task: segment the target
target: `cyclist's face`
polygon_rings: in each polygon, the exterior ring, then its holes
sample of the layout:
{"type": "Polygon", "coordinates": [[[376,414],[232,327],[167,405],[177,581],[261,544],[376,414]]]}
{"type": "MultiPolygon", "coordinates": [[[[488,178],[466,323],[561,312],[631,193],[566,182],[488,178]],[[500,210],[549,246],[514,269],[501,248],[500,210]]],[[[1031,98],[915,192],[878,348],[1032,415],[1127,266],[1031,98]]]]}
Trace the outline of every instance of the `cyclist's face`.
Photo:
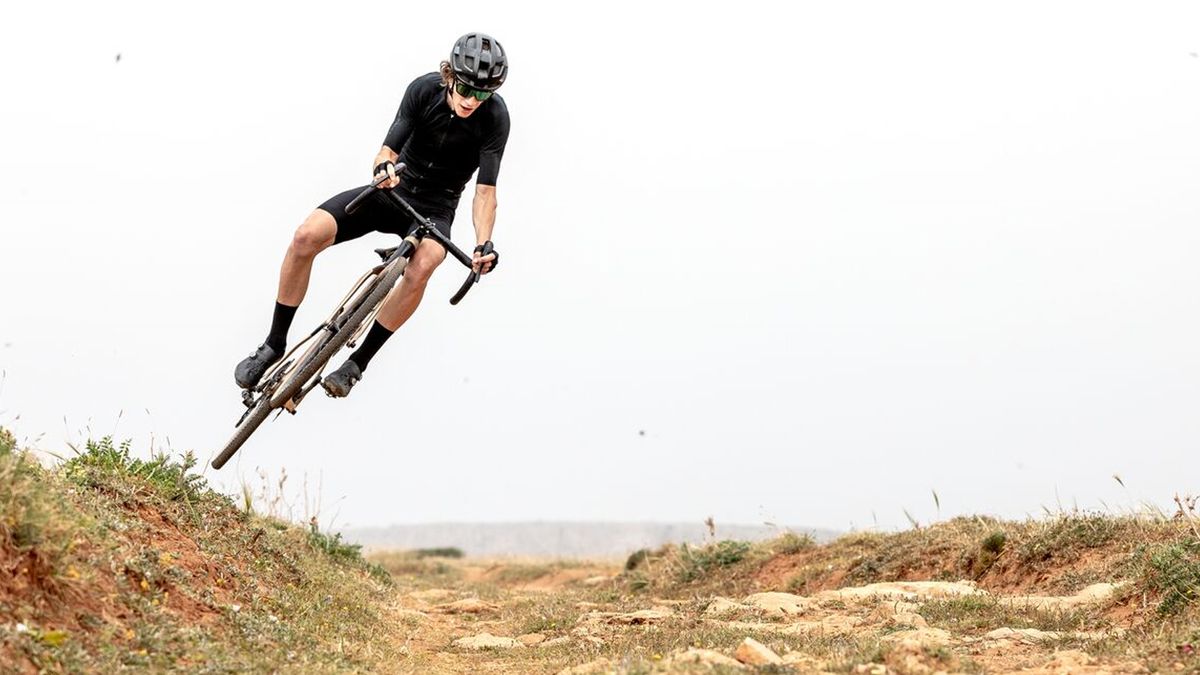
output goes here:
{"type": "Polygon", "coordinates": [[[451,90],[450,94],[452,111],[459,117],[464,118],[469,117],[479,106],[482,102],[476,100],[472,97],[464,97],[451,90]]]}
{"type": "Polygon", "coordinates": [[[475,96],[459,94],[455,86],[451,85],[449,88],[450,101],[452,109],[457,116],[464,118],[468,117],[486,102],[478,100],[475,96]]]}

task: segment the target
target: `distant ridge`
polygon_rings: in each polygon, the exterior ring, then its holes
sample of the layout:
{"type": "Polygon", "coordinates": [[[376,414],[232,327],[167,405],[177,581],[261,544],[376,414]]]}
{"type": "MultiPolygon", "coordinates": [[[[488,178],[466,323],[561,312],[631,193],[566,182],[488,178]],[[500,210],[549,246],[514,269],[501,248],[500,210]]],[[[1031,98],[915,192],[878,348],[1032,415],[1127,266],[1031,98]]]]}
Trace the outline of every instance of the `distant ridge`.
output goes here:
{"type": "MultiPolygon", "coordinates": [[[[471,557],[520,556],[578,558],[609,558],[622,557],[641,548],[656,548],[666,543],[702,543],[712,539],[704,523],[615,523],[593,522],[515,522],[511,523],[434,523],[346,529],[341,531],[346,540],[363,545],[366,550],[386,550],[447,547],[457,547],[471,557]]],[[[810,535],[818,542],[829,542],[840,533],[831,530],[793,526],[783,527],[760,525],[718,525],[715,531],[716,538],[753,541],[774,538],[785,532],[810,535]]]]}

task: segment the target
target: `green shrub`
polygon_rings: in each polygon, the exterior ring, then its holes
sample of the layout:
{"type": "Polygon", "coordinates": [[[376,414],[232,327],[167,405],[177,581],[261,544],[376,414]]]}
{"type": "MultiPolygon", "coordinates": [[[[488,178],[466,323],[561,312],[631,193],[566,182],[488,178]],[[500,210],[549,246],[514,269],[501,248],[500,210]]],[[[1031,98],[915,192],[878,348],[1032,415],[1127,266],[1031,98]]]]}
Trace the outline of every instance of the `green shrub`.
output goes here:
{"type": "Polygon", "coordinates": [[[320,532],[315,519],[310,524],[309,545],[318,550],[334,558],[345,562],[366,564],[361,555],[362,545],[343,542],[341,532],[331,535],[320,532]]]}
{"type": "Polygon", "coordinates": [[[798,534],[791,532],[786,532],[773,543],[773,550],[780,554],[794,554],[815,547],[816,543],[812,536],[808,534],[798,534]]]}
{"type": "Polygon", "coordinates": [[[651,557],[651,550],[643,548],[636,551],[627,558],[624,568],[627,572],[634,570],[651,557]]]}
{"type": "Polygon", "coordinates": [[[131,441],[127,440],[115,446],[110,435],[97,441],[89,439],[86,443],[84,451],[69,460],[63,467],[63,473],[70,480],[86,487],[105,487],[112,478],[133,477],[141,480],[168,500],[193,503],[199,500],[206,487],[206,480],[201,476],[191,471],[197,465],[197,458],[190,450],[177,460],[172,460],[166,453],[154,453],[149,461],[130,456],[131,441]]]}
{"type": "Polygon", "coordinates": [[[711,570],[720,567],[731,565],[741,561],[750,550],[751,546],[748,542],[740,541],[724,540],[700,549],[693,550],[685,543],[680,550],[680,558],[682,565],[680,576],[683,581],[690,581],[699,578],[711,570]]]}
{"type": "Polygon", "coordinates": [[[993,555],[999,555],[1004,548],[1007,539],[1006,532],[997,530],[986,537],[981,546],[982,550],[993,555]]]}
{"type": "Polygon", "coordinates": [[[1145,570],[1147,586],[1152,590],[1164,593],[1158,609],[1161,614],[1174,614],[1185,608],[1200,596],[1200,542],[1191,540],[1165,546],[1153,552],[1150,556],[1145,570]]]}

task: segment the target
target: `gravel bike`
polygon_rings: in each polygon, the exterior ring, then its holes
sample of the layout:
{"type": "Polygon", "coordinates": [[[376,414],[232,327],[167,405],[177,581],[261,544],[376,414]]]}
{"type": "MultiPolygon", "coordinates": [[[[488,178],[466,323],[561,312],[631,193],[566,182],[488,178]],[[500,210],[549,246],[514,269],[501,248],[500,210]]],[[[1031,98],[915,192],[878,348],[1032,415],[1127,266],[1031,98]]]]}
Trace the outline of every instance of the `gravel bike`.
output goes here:
{"type": "MultiPolygon", "coordinates": [[[[382,194],[395,206],[411,216],[416,225],[398,246],[374,250],[382,260],[361,276],[328,318],[289,351],[263,375],[254,387],[242,390],[242,401],[247,409],[235,425],[235,432],[211,464],[214,469],[221,469],[273,411],[295,414],[299,404],[320,383],[324,369],[332,357],[344,346],[352,347],[372,321],[383,301],[403,273],[411,257],[423,239],[430,238],[441,244],[447,252],[468,268],[472,268],[472,256],[465,253],[440,232],[432,221],[421,215],[402,197],[391,190],[378,187],[382,180],[369,186],[347,205],[346,213],[353,213],[364,200],[382,194]]],[[[449,301],[456,306],[481,276],[481,271],[473,271],[449,301]]],[[[480,254],[486,256],[493,251],[489,241],[480,254]]],[[[404,168],[399,164],[397,174],[404,168]]]]}

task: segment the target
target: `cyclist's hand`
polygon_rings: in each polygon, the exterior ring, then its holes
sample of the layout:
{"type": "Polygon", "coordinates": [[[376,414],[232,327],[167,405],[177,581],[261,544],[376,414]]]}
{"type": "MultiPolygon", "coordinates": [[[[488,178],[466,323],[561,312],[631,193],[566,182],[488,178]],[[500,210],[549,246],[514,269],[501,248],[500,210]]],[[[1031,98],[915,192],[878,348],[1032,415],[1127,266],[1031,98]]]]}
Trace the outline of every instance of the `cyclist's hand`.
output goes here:
{"type": "Polygon", "coordinates": [[[390,189],[396,187],[400,181],[396,173],[396,166],[391,160],[386,160],[377,164],[374,169],[373,176],[373,182],[377,184],[379,188],[390,189]],[[379,180],[385,180],[381,184],[379,180]]]}
{"type": "Polygon", "coordinates": [[[495,269],[498,264],[498,253],[493,246],[487,255],[482,255],[486,244],[491,244],[490,241],[485,244],[481,244],[475,247],[472,264],[472,271],[477,272],[482,271],[482,274],[486,274],[495,269]]]}

